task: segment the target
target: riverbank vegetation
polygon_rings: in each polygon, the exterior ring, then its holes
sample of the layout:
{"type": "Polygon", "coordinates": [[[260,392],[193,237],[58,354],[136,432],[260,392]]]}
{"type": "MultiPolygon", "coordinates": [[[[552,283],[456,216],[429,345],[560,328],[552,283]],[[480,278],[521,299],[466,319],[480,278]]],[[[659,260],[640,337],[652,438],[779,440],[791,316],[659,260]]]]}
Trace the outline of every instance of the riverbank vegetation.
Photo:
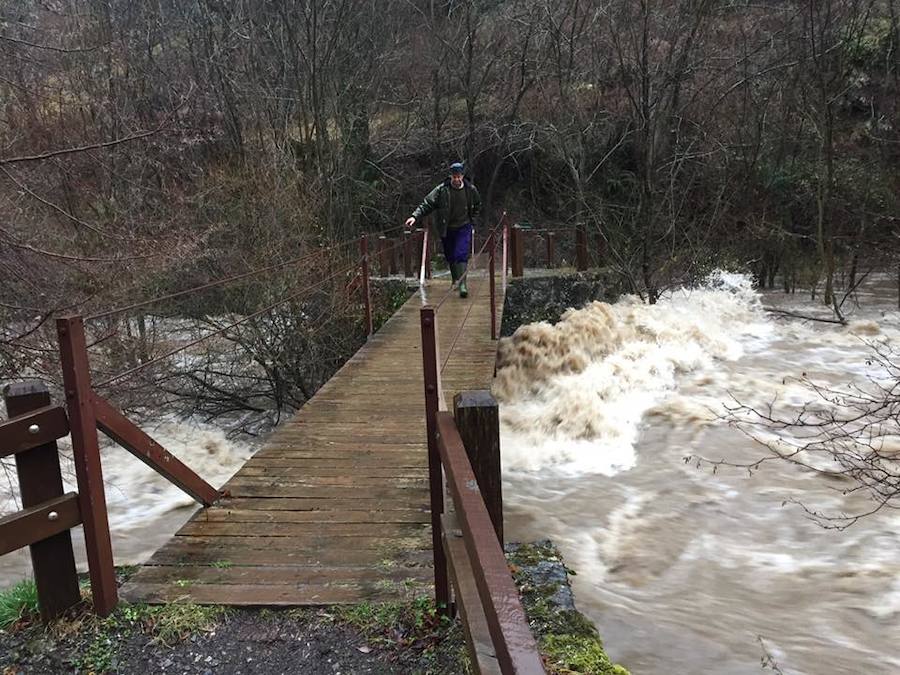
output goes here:
{"type": "MultiPolygon", "coordinates": [[[[626,288],[652,301],[670,285],[689,281],[713,265],[744,265],[769,287],[781,278],[786,288],[814,288],[832,306],[872,267],[896,267],[899,139],[898,10],[890,0],[797,0],[766,4],[711,0],[658,3],[633,0],[386,2],[351,0],[303,2],[89,2],[8,0],[0,4],[0,92],[5,103],[0,124],[0,271],[4,330],[3,355],[6,368],[26,346],[36,323],[54,312],[106,307],[289,258],[308,247],[398,225],[452,159],[463,158],[484,196],[487,225],[505,208],[515,220],[587,231],[595,261],[614,270],[626,288]]],[[[243,289],[245,298],[258,307],[266,300],[243,289]]],[[[215,310],[212,294],[200,310],[215,310]]]]}
{"type": "Polygon", "coordinates": [[[714,266],[751,270],[762,286],[809,290],[837,313],[871,270],[897,270],[900,163],[900,86],[897,9],[890,0],[799,0],[765,4],[710,0],[657,3],[634,0],[462,0],[434,3],[349,0],[155,3],[0,0],[0,92],[4,101],[0,132],[0,379],[31,374],[58,383],[53,317],[65,312],[91,314],[275,265],[268,272],[93,321],[88,326],[99,380],[133,370],[106,389],[118,405],[132,413],[165,405],[208,418],[231,416],[236,427],[254,433],[304,402],[362,337],[359,285],[354,281],[355,237],[397,227],[452,160],[462,159],[483,195],[485,232],[505,209],[513,220],[558,230],[558,256],[571,264],[576,229],[587,237],[593,265],[602,266],[616,287],[652,302],[667,288],[701,279],[714,266]],[[224,337],[142,371],[133,371],[177,346],[217,330],[224,337]],[[334,255],[305,258],[308,253],[343,242],[334,255]],[[316,285],[314,293],[292,300],[292,292],[316,285]],[[231,331],[230,322],[253,317],[231,331]]]}
{"type": "MultiPolygon", "coordinates": [[[[83,604],[47,626],[40,623],[34,582],[27,580],[0,592],[0,671],[5,673],[56,672],[64,671],[141,673],[174,670],[190,673],[333,671],[377,673],[422,672],[451,675],[472,672],[461,621],[440,615],[428,596],[405,602],[282,609],[242,609],[177,602],[160,605],[121,603],[109,617],[101,618],[89,612],[90,594],[84,579],[83,604]]],[[[548,540],[531,545],[510,544],[507,557],[522,598],[529,622],[539,642],[548,673],[598,675],[627,675],[629,671],[610,662],[595,627],[576,609],[567,575],[575,572],[565,567],[559,551],[548,540]]],[[[137,568],[129,567],[116,570],[122,584],[137,568]]]]}

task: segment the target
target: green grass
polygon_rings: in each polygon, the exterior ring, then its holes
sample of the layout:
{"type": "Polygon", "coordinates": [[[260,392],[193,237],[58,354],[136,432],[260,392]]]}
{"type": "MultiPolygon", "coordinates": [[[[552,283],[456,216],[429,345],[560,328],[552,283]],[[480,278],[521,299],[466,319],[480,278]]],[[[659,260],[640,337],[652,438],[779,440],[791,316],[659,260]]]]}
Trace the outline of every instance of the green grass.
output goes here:
{"type": "Polygon", "coordinates": [[[23,620],[35,618],[39,613],[37,590],[33,580],[28,579],[20,582],[14,586],[0,593],[0,629],[6,629],[23,620]]]}
{"type": "Polygon", "coordinates": [[[189,602],[177,602],[159,605],[132,604],[121,602],[111,616],[100,621],[99,626],[100,633],[129,628],[140,628],[143,633],[153,636],[155,642],[170,645],[178,642],[193,634],[210,631],[226,613],[226,608],[222,606],[213,606],[199,605],[189,602]]]}
{"type": "Polygon", "coordinates": [[[405,662],[416,672],[442,672],[465,673],[471,672],[461,627],[459,622],[440,615],[430,597],[420,597],[410,602],[370,603],[337,607],[333,618],[339,623],[351,626],[362,634],[369,643],[396,653],[405,653],[408,659],[413,653],[415,665],[405,662]],[[452,654],[453,663],[439,664],[439,646],[452,654]]]}
{"type": "Polygon", "coordinates": [[[373,642],[389,645],[396,641],[410,644],[421,641],[437,640],[442,632],[449,631],[454,622],[450,619],[439,615],[432,600],[427,597],[421,597],[411,602],[371,603],[338,607],[337,620],[352,626],[373,642]]]}
{"type": "Polygon", "coordinates": [[[170,647],[192,635],[211,630],[227,612],[222,606],[202,606],[191,603],[173,603],[152,606],[138,603],[134,604],[121,602],[110,616],[102,619],[92,616],[86,619],[79,629],[91,636],[87,648],[75,662],[80,670],[91,673],[104,673],[115,669],[118,656],[118,645],[123,637],[136,632],[151,636],[154,643],[170,647]]]}
{"type": "Polygon", "coordinates": [[[144,624],[154,636],[155,641],[163,644],[170,645],[180,641],[194,634],[211,630],[226,613],[226,608],[221,606],[214,606],[198,605],[191,603],[173,603],[164,605],[149,607],[145,610],[144,624]]]}

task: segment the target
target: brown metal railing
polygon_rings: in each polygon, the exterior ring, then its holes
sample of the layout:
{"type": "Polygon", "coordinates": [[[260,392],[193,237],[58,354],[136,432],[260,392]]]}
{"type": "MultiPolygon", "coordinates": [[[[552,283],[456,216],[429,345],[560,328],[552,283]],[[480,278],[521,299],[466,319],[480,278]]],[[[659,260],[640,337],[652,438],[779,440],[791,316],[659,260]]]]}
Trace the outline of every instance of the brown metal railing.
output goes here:
{"type": "MultiPolygon", "coordinates": [[[[545,673],[543,664],[502,549],[502,502],[500,482],[499,421],[496,404],[488,392],[459,394],[454,401],[455,417],[446,411],[441,382],[441,361],[439,350],[437,304],[420,310],[422,341],[434,575],[435,603],[443,614],[452,614],[456,608],[461,612],[473,665],[478,672],[527,673],[545,673]],[[452,509],[445,509],[445,484],[450,496],[452,509]]],[[[489,233],[485,246],[489,255],[488,270],[492,340],[497,338],[496,314],[495,257],[498,244],[496,231],[489,233]]],[[[504,215],[496,230],[502,230],[504,283],[509,232],[504,215]]]]}
{"type": "MultiPolygon", "coordinates": [[[[512,277],[523,277],[527,257],[531,257],[534,268],[542,265],[548,269],[557,268],[558,259],[557,252],[561,239],[571,242],[574,231],[574,248],[567,249],[573,256],[574,267],[578,271],[586,271],[589,267],[590,261],[588,232],[584,227],[536,228],[526,228],[515,224],[504,227],[504,279],[504,289],[506,281],[505,270],[509,270],[512,277]]],[[[606,240],[602,233],[596,233],[595,240],[594,263],[599,266],[604,259],[606,248],[606,240]]]]}

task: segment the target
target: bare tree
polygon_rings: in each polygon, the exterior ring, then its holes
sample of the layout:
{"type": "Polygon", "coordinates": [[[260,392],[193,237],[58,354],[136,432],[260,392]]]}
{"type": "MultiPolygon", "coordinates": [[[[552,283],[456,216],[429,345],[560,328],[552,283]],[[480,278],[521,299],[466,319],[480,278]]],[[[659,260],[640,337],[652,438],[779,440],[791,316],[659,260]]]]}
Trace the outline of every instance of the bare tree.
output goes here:
{"type": "Polygon", "coordinates": [[[792,412],[779,412],[777,399],[764,406],[753,406],[740,403],[729,407],[723,419],[764,447],[769,454],[752,461],[739,463],[702,457],[686,457],[686,461],[697,461],[698,465],[738,467],[754,472],[769,461],[788,462],[844,482],[844,486],[835,489],[844,496],[863,493],[870,499],[870,507],[856,512],[829,513],[808,504],[800,504],[809,516],[826,528],[845,529],[862,518],[886,508],[897,508],[900,495],[900,353],[887,343],[871,343],[870,365],[879,372],[860,384],[851,383],[844,386],[825,386],[805,377],[799,381],[810,394],[810,401],[792,412]]]}

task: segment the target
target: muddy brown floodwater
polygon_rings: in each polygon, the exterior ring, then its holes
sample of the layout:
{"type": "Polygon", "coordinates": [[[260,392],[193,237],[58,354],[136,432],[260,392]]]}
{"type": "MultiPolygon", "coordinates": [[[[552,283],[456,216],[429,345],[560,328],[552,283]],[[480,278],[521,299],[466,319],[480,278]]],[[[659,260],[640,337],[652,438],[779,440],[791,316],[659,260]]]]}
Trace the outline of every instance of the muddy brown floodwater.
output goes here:
{"type": "MultiPolygon", "coordinates": [[[[527,541],[548,535],[579,574],[572,579],[579,607],[597,623],[611,657],[637,674],[710,673],[733,675],[761,672],[761,659],[767,652],[785,674],[900,673],[900,512],[886,508],[845,530],[825,529],[808,518],[795,501],[830,513],[866,511],[873,505],[863,494],[841,495],[850,482],[783,462],[768,463],[750,477],[745,470],[721,468],[715,473],[683,461],[690,454],[741,463],[765,456],[765,448],[718,419],[725,403],[774,404],[776,411],[787,415],[815,397],[795,379],[804,374],[831,387],[880,375],[865,342],[879,340],[899,345],[900,323],[892,281],[871,285],[846,327],[775,317],[761,308],[774,305],[820,314],[822,309],[798,296],[757,295],[744,278],[721,274],[708,288],[673,295],[653,308],[617,302],[606,334],[615,347],[589,353],[580,372],[540,372],[560,360],[557,353],[543,363],[529,347],[526,361],[507,360],[527,382],[502,404],[507,537],[527,541]]],[[[562,351],[570,345],[542,336],[540,345],[562,351]]]]}

